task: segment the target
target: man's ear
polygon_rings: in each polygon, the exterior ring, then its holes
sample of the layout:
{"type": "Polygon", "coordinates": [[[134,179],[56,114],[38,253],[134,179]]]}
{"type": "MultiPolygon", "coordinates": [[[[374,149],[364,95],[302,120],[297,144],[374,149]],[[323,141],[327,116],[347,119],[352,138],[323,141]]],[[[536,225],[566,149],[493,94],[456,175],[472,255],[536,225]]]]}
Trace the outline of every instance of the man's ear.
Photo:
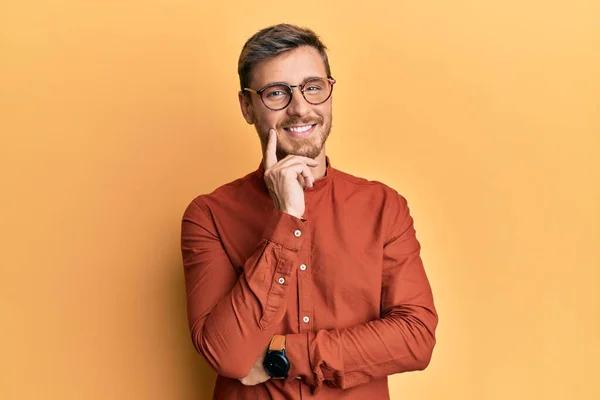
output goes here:
{"type": "Polygon", "coordinates": [[[252,125],[255,121],[254,120],[253,114],[252,105],[246,95],[241,91],[239,91],[238,96],[241,111],[247,123],[252,125]]]}

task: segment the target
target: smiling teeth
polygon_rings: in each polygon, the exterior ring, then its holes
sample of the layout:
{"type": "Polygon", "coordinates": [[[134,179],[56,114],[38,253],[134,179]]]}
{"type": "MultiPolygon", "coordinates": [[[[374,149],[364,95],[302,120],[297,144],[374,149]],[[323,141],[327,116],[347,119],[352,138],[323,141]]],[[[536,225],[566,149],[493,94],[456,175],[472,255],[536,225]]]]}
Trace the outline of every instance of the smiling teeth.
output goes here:
{"type": "Polygon", "coordinates": [[[295,127],[288,127],[287,129],[293,132],[301,133],[310,130],[312,127],[312,125],[305,125],[307,126],[295,127]]]}

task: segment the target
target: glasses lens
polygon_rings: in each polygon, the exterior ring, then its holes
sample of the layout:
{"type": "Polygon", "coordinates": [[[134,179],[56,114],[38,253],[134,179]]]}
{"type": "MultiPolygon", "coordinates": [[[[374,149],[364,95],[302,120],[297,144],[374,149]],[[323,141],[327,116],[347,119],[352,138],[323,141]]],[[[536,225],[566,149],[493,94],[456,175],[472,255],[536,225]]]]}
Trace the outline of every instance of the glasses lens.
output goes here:
{"type": "Polygon", "coordinates": [[[317,78],[318,79],[313,79],[306,82],[303,88],[303,93],[306,100],[310,103],[314,104],[318,104],[323,102],[327,100],[330,95],[332,87],[331,83],[327,79],[317,78]]]}
{"type": "Polygon", "coordinates": [[[277,109],[285,107],[289,102],[291,94],[288,86],[282,85],[273,85],[265,89],[262,93],[262,100],[266,106],[272,109],[277,109]]]}

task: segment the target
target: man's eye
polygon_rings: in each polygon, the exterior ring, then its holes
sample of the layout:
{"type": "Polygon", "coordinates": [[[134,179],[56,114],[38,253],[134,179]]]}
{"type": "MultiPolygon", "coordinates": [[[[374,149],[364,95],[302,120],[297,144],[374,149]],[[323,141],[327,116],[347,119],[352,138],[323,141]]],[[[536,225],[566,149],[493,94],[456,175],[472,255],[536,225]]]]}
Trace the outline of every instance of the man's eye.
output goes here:
{"type": "Polygon", "coordinates": [[[282,91],[278,90],[270,92],[266,95],[269,97],[276,97],[285,95],[286,94],[282,91]]]}

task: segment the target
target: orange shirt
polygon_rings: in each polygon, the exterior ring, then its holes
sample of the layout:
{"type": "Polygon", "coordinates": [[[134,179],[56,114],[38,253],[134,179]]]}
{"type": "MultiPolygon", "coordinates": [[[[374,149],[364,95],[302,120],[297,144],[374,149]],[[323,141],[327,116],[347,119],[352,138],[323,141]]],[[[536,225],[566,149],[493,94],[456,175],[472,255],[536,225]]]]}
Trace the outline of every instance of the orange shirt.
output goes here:
{"type": "Polygon", "coordinates": [[[429,283],[419,254],[420,250],[406,200],[394,190],[381,183],[364,180],[334,169],[327,158],[326,175],[305,191],[306,211],[302,220],[275,210],[263,179],[263,168],[219,188],[210,194],[198,196],[186,209],[182,224],[182,251],[186,285],[189,323],[193,344],[218,374],[214,395],[214,399],[389,399],[387,375],[423,369],[428,365],[435,343],[435,331],[438,319],[429,283]],[[238,380],[246,376],[275,333],[286,335],[286,353],[291,365],[288,379],[270,379],[256,386],[245,386],[238,380]]]}

